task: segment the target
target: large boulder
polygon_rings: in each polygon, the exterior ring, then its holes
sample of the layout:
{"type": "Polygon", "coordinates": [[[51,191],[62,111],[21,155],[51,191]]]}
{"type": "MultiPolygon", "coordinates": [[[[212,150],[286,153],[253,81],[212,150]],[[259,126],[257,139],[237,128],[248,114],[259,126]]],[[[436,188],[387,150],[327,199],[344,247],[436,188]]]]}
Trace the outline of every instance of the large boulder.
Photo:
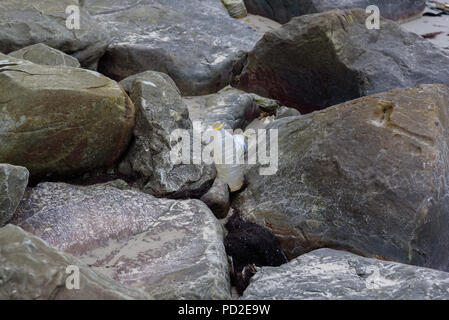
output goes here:
{"type": "Polygon", "coordinates": [[[134,140],[126,156],[120,165],[120,170],[123,174],[135,176],[141,189],[144,191],[159,197],[181,198],[200,197],[210,188],[213,183],[216,173],[214,165],[194,164],[192,160],[190,164],[177,164],[172,161],[171,154],[174,145],[171,141],[171,135],[177,130],[186,130],[192,138],[192,123],[189,117],[188,109],[181,97],[179,90],[171,78],[163,73],[148,71],[126,79],[121,82],[126,89],[130,88],[130,95],[136,106],[136,126],[134,130],[134,140]]]}
{"type": "Polygon", "coordinates": [[[75,58],[60,51],[50,47],[42,43],[38,44],[35,44],[10,53],[8,55],[15,58],[28,60],[34,63],[45,65],[53,66],[57,66],[80,67],[79,61],[75,58]]]}
{"type": "Polygon", "coordinates": [[[0,53],[9,53],[30,45],[38,43],[44,43],[49,46],[67,53],[78,59],[84,67],[95,68],[99,58],[103,55],[109,42],[108,32],[95,22],[86,10],[80,7],[80,30],[70,30],[66,25],[66,21],[69,16],[66,12],[67,7],[75,5],[79,7],[79,0],[40,0],[39,2],[24,0],[7,0],[0,2],[0,53]]]}
{"type": "Polygon", "coordinates": [[[244,53],[250,50],[258,39],[252,28],[243,22],[231,18],[221,1],[213,0],[118,0],[112,2],[108,0],[86,0],[83,5],[103,27],[111,31],[113,40],[99,66],[99,71],[116,80],[121,80],[129,76],[148,70],[163,72],[171,76],[184,95],[212,94],[230,83],[233,74],[238,74],[241,70],[244,53]]]}
{"type": "Polygon", "coordinates": [[[123,284],[142,289],[155,299],[228,299],[230,294],[229,274],[227,259],[223,243],[223,227],[204,203],[198,200],[177,200],[159,199],[147,194],[133,190],[122,190],[106,185],[98,185],[86,187],[69,185],[62,183],[42,183],[28,191],[17,211],[17,221],[21,227],[46,241],[49,245],[57,249],[74,255],[86,263],[94,270],[104,274],[123,284]]]}
{"type": "Polygon", "coordinates": [[[81,173],[96,168],[112,165],[129,143],[134,122],[134,107],[130,99],[117,83],[93,71],[76,68],[44,66],[0,54],[0,132],[0,163],[8,163],[26,167],[33,176],[55,175],[62,176],[81,173]]]}
{"type": "Polygon", "coordinates": [[[290,262],[279,267],[264,267],[253,277],[251,283],[241,298],[245,300],[312,300],[445,300],[449,300],[449,273],[425,268],[361,257],[347,252],[328,249],[321,249],[301,256],[290,262]]]}
{"type": "Polygon", "coordinates": [[[381,15],[385,18],[395,20],[403,20],[408,19],[419,14],[425,9],[426,0],[397,0],[393,1],[389,0],[245,0],[246,7],[250,13],[264,16],[282,23],[287,23],[293,17],[308,14],[318,13],[336,9],[366,8],[371,5],[375,5],[379,7],[381,15]]]}
{"type": "Polygon", "coordinates": [[[283,118],[268,125],[266,129],[278,129],[279,167],[277,173],[270,175],[260,175],[258,166],[250,169],[247,175],[248,187],[233,201],[233,207],[240,208],[245,218],[266,226],[278,237],[285,252],[292,258],[318,248],[326,247],[346,250],[366,256],[374,256],[409,264],[447,270],[449,258],[449,187],[447,182],[449,177],[449,143],[447,133],[449,129],[449,88],[443,85],[423,85],[415,88],[394,90],[341,104],[322,111],[296,117],[283,118]]]}
{"type": "Polygon", "coordinates": [[[425,83],[449,83],[449,56],[427,40],[413,33],[409,33],[393,22],[382,19],[380,30],[368,30],[365,24],[367,16],[364,10],[337,10],[295,18],[275,31],[266,33],[256,46],[249,54],[247,64],[243,72],[236,80],[236,86],[240,89],[280,100],[284,105],[295,108],[304,113],[327,107],[363,96],[382,92],[399,87],[411,87],[425,83]]]}
{"type": "Polygon", "coordinates": [[[50,299],[59,300],[75,299],[90,300],[145,299],[150,298],[146,294],[134,288],[122,285],[94,271],[72,255],[60,252],[50,247],[42,240],[16,226],[8,225],[0,229],[0,300],[20,299],[33,300],[46,300],[50,299]],[[77,269],[79,273],[79,288],[66,286],[67,282],[72,286],[77,285],[75,281],[77,269]],[[72,276],[73,280],[68,278],[72,276]]]}
{"type": "Polygon", "coordinates": [[[0,164],[0,227],[6,224],[13,216],[18,205],[21,200],[28,182],[29,174],[28,170],[24,167],[14,166],[7,164],[0,164]]]}

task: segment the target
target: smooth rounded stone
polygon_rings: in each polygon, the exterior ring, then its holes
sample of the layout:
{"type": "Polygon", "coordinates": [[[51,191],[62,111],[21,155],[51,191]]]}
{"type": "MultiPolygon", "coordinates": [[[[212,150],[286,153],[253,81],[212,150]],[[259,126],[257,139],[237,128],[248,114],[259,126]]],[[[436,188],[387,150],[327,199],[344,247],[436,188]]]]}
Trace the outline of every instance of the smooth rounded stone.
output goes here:
{"type": "Polygon", "coordinates": [[[96,272],[71,255],[56,250],[50,247],[42,240],[14,225],[8,225],[0,229],[0,300],[9,300],[13,299],[28,300],[115,300],[146,299],[150,298],[145,293],[137,289],[119,284],[115,281],[96,272]],[[78,267],[79,273],[79,289],[70,289],[66,287],[67,282],[73,285],[69,276],[75,276],[73,267],[78,267]]]}
{"type": "Polygon", "coordinates": [[[228,264],[223,242],[223,227],[204,203],[198,200],[180,200],[159,199],[147,194],[133,190],[123,190],[103,185],[84,187],[70,185],[62,183],[42,183],[28,192],[17,211],[19,225],[25,230],[41,238],[54,248],[74,255],[87,264],[94,270],[106,275],[123,284],[142,289],[155,299],[226,299],[230,297],[230,289],[228,264]]]}
{"type": "Polygon", "coordinates": [[[260,110],[252,95],[237,89],[231,87],[227,87],[214,94],[202,96],[198,96],[184,97],[184,100],[188,107],[191,120],[201,122],[201,127],[202,133],[211,128],[215,123],[221,123],[225,129],[244,129],[250,123],[260,115],[260,110]]]}
{"type": "Polygon", "coordinates": [[[29,173],[27,169],[23,167],[8,165],[10,164],[0,164],[0,228],[4,225],[12,218],[28,184],[29,173]]]}
{"type": "Polygon", "coordinates": [[[216,175],[216,171],[214,165],[194,164],[191,158],[191,164],[175,164],[170,157],[170,153],[175,145],[170,141],[171,135],[175,130],[180,129],[186,130],[192,138],[192,125],[187,107],[180,95],[179,90],[171,78],[163,73],[149,71],[121,82],[122,86],[130,91],[130,97],[134,102],[137,110],[136,121],[136,126],[134,130],[134,140],[127,154],[119,167],[120,173],[137,176],[140,187],[143,191],[159,197],[182,198],[199,198],[211,187],[216,175]]]}
{"type": "Polygon", "coordinates": [[[183,95],[202,95],[216,92],[230,83],[233,75],[240,73],[245,53],[253,48],[258,38],[252,28],[245,23],[230,17],[224,5],[219,0],[191,0],[187,1],[171,0],[117,0],[112,3],[108,0],[86,0],[84,6],[104,28],[110,30],[113,36],[113,41],[102,58],[99,67],[102,73],[116,80],[121,80],[129,76],[148,70],[158,71],[168,74],[176,83],[183,95]]]}
{"type": "Polygon", "coordinates": [[[396,300],[449,300],[449,273],[415,266],[366,258],[346,252],[328,249],[319,249],[299,257],[279,267],[263,267],[256,274],[241,298],[243,300],[396,300]]]}
{"type": "Polygon", "coordinates": [[[376,257],[415,265],[447,270],[449,258],[449,212],[448,203],[449,152],[447,132],[449,123],[449,88],[443,85],[423,85],[415,88],[394,90],[384,93],[362,98],[306,115],[284,118],[269,124],[266,129],[278,129],[279,168],[274,175],[261,176],[257,166],[247,171],[248,186],[232,203],[232,207],[240,209],[244,218],[265,226],[279,239],[282,247],[290,259],[315,249],[324,247],[343,249],[369,257],[376,257]]]}
{"type": "Polygon", "coordinates": [[[292,116],[300,116],[301,114],[298,110],[284,106],[281,106],[276,112],[276,119],[279,119],[292,116]]]}
{"type": "Polygon", "coordinates": [[[205,203],[218,219],[224,219],[228,214],[230,207],[230,194],[228,185],[224,182],[217,178],[216,178],[210,190],[199,199],[205,203]]]}
{"type": "Polygon", "coordinates": [[[247,16],[247,10],[245,5],[244,0],[222,0],[222,2],[228,11],[231,17],[236,18],[242,18],[247,16]]]}
{"type": "Polygon", "coordinates": [[[23,0],[8,0],[0,2],[0,53],[9,53],[37,43],[42,43],[71,55],[79,61],[83,67],[95,69],[99,58],[103,55],[110,40],[107,30],[96,23],[86,10],[80,7],[80,30],[72,30],[66,27],[66,21],[69,16],[66,12],[67,7],[73,5],[79,6],[79,0],[40,0],[37,4],[35,1],[23,0]]]}
{"type": "Polygon", "coordinates": [[[52,48],[42,43],[38,44],[35,44],[7,54],[12,57],[20,59],[24,59],[38,64],[52,66],[65,66],[78,68],[80,65],[79,61],[75,58],[64,53],[58,50],[52,48]]]}
{"type": "Polygon", "coordinates": [[[318,13],[336,9],[366,8],[371,5],[377,6],[380,10],[381,15],[385,18],[395,20],[406,20],[421,13],[425,9],[426,0],[397,0],[393,1],[389,0],[244,0],[248,11],[253,14],[264,16],[284,24],[288,22],[293,17],[308,14],[318,13]]]}
{"type": "Polygon", "coordinates": [[[44,66],[0,54],[0,137],[0,163],[8,163],[26,167],[32,176],[38,177],[49,176],[65,176],[82,173],[93,169],[111,166],[128,146],[134,124],[134,107],[130,99],[117,83],[93,71],[76,68],[44,66]]]}
{"type": "Polygon", "coordinates": [[[381,30],[368,30],[365,24],[368,16],[363,9],[337,10],[295,18],[275,31],[266,33],[249,54],[247,64],[242,74],[236,78],[233,85],[240,89],[278,100],[285,106],[297,108],[301,113],[306,113],[364,96],[386,91],[398,87],[411,87],[424,83],[449,83],[449,56],[426,39],[407,31],[392,21],[381,19],[381,30]]]}

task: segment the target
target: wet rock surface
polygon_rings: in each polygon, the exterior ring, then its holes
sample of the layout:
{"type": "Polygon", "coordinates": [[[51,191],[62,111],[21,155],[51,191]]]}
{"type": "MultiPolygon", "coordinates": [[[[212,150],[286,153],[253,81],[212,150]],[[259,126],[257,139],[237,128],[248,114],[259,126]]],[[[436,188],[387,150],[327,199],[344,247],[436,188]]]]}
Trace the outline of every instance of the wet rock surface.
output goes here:
{"type": "Polygon", "coordinates": [[[256,166],[246,174],[249,186],[237,196],[232,206],[240,209],[244,218],[268,227],[279,240],[287,255],[292,258],[321,247],[343,249],[367,256],[381,257],[388,260],[446,270],[449,254],[447,225],[449,219],[447,206],[448,146],[447,133],[449,97],[449,89],[443,85],[425,85],[414,88],[394,90],[384,93],[358,99],[307,115],[280,119],[268,125],[267,129],[278,129],[279,143],[279,168],[275,175],[261,176],[256,166]]]}
{"type": "Polygon", "coordinates": [[[303,0],[299,1],[295,0],[245,0],[246,7],[250,13],[264,16],[282,23],[287,23],[293,17],[308,14],[323,12],[335,9],[367,8],[372,5],[379,7],[381,15],[385,18],[395,20],[403,20],[408,19],[419,14],[424,10],[426,1],[424,0],[398,0],[394,1],[384,0],[345,0],[341,1],[329,0],[303,0]]]}
{"type": "Polygon", "coordinates": [[[278,268],[264,267],[252,278],[251,283],[244,293],[241,299],[246,300],[312,300],[445,300],[449,299],[449,273],[402,264],[366,258],[346,252],[327,249],[320,249],[301,256],[278,268]]]}
{"type": "Polygon", "coordinates": [[[134,288],[122,285],[111,279],[93,271],[82,262],[71,255],[60,252],[50,247],[42,240],[14,225],[8,225],[0,229],[0,299],[41,300],[88,300],[92,299],[96,300],[149,299],[148,295],[134,288]],[[74,273],[72,267],[77,267],[79,271],[79,289],[70,289],[66,286],[67,282],[74,286],[74,282],[67,278],[74,273]]]}
{"type": "Polygon", "coordinates": [[[75,58],[41,43],[42,44],[35,44],[10,53],[8,55],[15,58],[28,60],[29,61],[38,64],[53,66],[65,66],[78,68],[80,65],[79,61],[75,58]]]}
{"type": "Polygon", "coordinates": [[[385,91],[399,87],[410,87],[426,83],[448,83],[449,67],[449,58],[444,52],[416,34],[407,32],[394,22],[382,19],[380,30],[367,30],[365,23],[368,16],[363,9],[335,10],[323,13],[295,18],[275,31],[266,33],[249,54],[244,71],[236,80],[234,84],[237,88],[279,100],[284,105],[298,109],[302,114],[321,109],[360,97],[385,91]]]}
{"type": "Polygon", "coordinates": [[[21,200],[28,182],[29,174],[28,170],[24,167],[14,166],[7,164],[0,164],[0,227],[4,226],[13,216],[19,203],[21,200]]]}
{"type": "Polygon", "coordinates": [[[139,187],[144,191],[159,197],[181,198],[194,197],[200,198],[212,185],[216,175],[215,166],[203,164],[193,164],[193,159],[189,159],[191,164],[175,163],[171,157],[171,152],[176,146],[175,141],[171,141],[171,137],[175,130],[185,130],[193,139],[192,126],[188,109],[181,97],[179,90],[171,78],[165,74],[151,71],[124,80],[121,82],[125,89],[130,90],[130,97],[134,102],[137,110],[136,119],[136,126],[134,130],[134,140],[125,158],[120,165],[120,171],[125,174],[137,176],[139,187]]]}
{"type": "Polygon", "coordinates": [[[99,66],[99,71],[116,80],[121,80],[129,76],[148,70],[152,70],[166,73],[174,80],[184,95],[196,95],[213,93],[230,83],[232,76],[240,72],[245,52],[249,51],[258,39],[253,30],[246,24],[230,17],[221,1],[209,0],[204,1],[194,0],[184,1],[174,0],[116,1],[112,2],[103,0],[86,0],[84,6],[102,26],[111,32],[113,40],[99,66]]]}
{"type": "Polygon", "coordinates": [[[102,28],[89,14],[85,9],[80,9],[80,30],[70,30],[66,25],[66,20],[68,16],[66,10],[68,6],[79,6],[79,0],[40,0],[40,2],[24,0],[8,0],[0,2],[0,53],[9,53],[37,43],[43,43],[51,47],[62,51],[71,55],[80,61],[83,66],[95,69],[99,58],[103,55],[110,40],[107,30],[102,28]]]}
{"type": "Polygon", "coordinates": [[[223,244],[223,228],[206,205],[198,200],[187,200],[183,201],[162,199],[134,190],[121,190],[114,187],[102,185],[86,187],[79,187],[61,183],[42,183],[27,192],[17,212],[17,221],[23,229],[41,238],[54,248],[74,255],[87,264],[94,270],[110,277],[120,283],[141,289],[155,299],[225,299],[230,297],[228,265],[223,244]]]}
{"type": "Polygon", "coordinates": [[[44,66],[0,54],[0,132],[0,163],[8,163],[26,167],[32,176],[68,176],[97,168],[112,166],[129,144],[134,123],[134,107],[130,99],[117,83],[93,71],[76,68],[44,66]]]}

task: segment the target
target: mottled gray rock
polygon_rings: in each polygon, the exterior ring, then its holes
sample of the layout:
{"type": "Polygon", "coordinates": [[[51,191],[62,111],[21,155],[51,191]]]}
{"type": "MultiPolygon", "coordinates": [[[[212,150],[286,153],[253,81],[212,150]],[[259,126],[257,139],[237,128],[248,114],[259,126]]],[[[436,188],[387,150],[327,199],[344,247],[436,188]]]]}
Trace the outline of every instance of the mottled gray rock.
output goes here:
{"type": "Polygon", "coordinates": [[[185,97],[184,100],[188,107],[191,120],[201,122],[201,127],[203,132],[212,128],[212,125],[219,123],[223,124],[223,128],[232,130],[243,129],[252,121],[259,116],[260,110],[254,99],[253,95],[231,87],[227,87],[217,93],[209,95],[192,97],[185,97]]]}
{"type": "Polygon", "coordinates": [[[96,271],[104,274],[121,283],[142,289],[155,299],[229,299],[230,289],[227,259],[223,243],[223,228],[205,204],[198,200],[187,200],[183,201],[162,199],[134,190],[123,190],[103,185],[83,187],[59,183],[41,183],[27,193],[17,211],[17,220],[22,228],[45,240],[49,245],[59,250],[75,255],[96,271]]]}
{"type": "Polygon", "coordinates": [[[6,224],[12,217],[24,193],[26,187],[28,183],[29,173],[27,169],[23,167],[8,165],[10,164],[0,164],[0,227],[6,224]]]}
{"type": "Polygon", "coordinates": [[[292,116],[299,116],[301,115],[299,111],[293,108],[285,107],[287,106],[281,106],[276,112],[276,119],[279,119],[292,116]]]}
{"type": "Polygon", "coordinates": [[[228,185],[217,178],[214,183],[210,190],[199,199],[204,202],[210,209],[219,220],[227,217],[230,207],[230,196],[229,189],[228,185]]]}
{"type": "Polygon", "coordinates": [[[212,94],[230,83],[233,74],[240,73],[245,52],[249,51],[258,39],[251,27],[245,23],[231,18],[221,1],[213,0],[137,0],[86,0],[84,6],[101,24],[113,34],[113,42],[109,47],[99,66],[99,70],[106,75],[117,80],[148,70],[152,70],[166,73],[174,80],[184,95],[212,94]]]}
{"type": "Polygon", "coordinates": [[[80,30],[69,30],[66,25],[66,20],[69,16],[66,12],[66,8],[71,5],[79,5],[79,0],[40,0],[40,2],[24,0],[6,0],[0,2],[0,52],[5,53],[9,53],[33,44],[42,43],[71,55],[80,61],[83,67],[95,68],[99,58],[102,56],[109,42],[108,32],[95,22],[88,12],[82,8],[80,10],[80,30]]]}
{"type": "Polygon", "coordinates": [[[89,268],[82,262],[69,254],[63,253],[51,248],[42,240],[16,226],[8,225],[0,229],[0,300],[21,299],[32,300],[45,300],[52,299],[57,300],[80,299],[87,300],[146,299],[150,297],[137,289],[119,284],[115,281],[96,272],[89,268]],[[79,289],[67,289],[66,282],[73,284],[68,277],[73,275],[73,271],[70,267],[79,267],[79,289]]]}
{"type": "Polygon", "coordinates": [[[366,8],[371,5],[375,5],[379,7],[381,15],[385,18],[396,20],[403,20],[418,15],[424,10],[426,1],[424,0],[335,0],[245,0],[247,9],[250,13],[264,16],[285,24],[293,17],[308,14],[323,12],[336,9],[366,8]]]}
{"type": "Polygon", "coordinates": [[[365,24],[367,16],[364,10],[337,10],[295,18],[275,31],[266,33],[256,46],[249,54],[247,64],[242,74],[236,79],[235,86],[243,90],[279,100],[284,105],[298,109],[302,113],[306,113],[360,97],[385,91],[399,87],[411,87],[424,83],[449,83],[449,56],[427,40],[413,33],[409,33],[392,21],[381,19],[381,30],[368,30],[365,24]]]}
{"type": "Polygon", "coordinates": [[[134,107],[130,99],[117,83],[96,72],[77,68],[44,66],[0,54],[0,116],[0,163],[8,163],[26,167],[32,176],[66,176],[112,165],[128,146],[134,124],[134,107]]]}
{"type": "Polygon", "coordinates": [[[301,256],[290,262],[279,267],[264,267],[251,279],[251,283],[241,298],[245,300],[373,300],[449,300],[449,273],[425,268],[361,257],[347,252],[328,249],[320,249],[301,256]]]}
{"type": "Polygon", "coordinates": [[[196,164],[175,164],[170,157],[170,153],[174,145],[170,140],[172,133],[179,128],[189,131],[192,138],[192,125],[187,107],[181,98],[180,93],[172,79],[164,73],[149,71],[130,80],[126,79],[121,82],[125,88],[131,88],[130,95],[135,104],[137,112],[136,117],[136,126],[134,132],[135,138],[124,160],[119,166],[122,173],[135,175],[142,190],[159,197],[181,198],[194,197],[201,197],[212,185],[216,175],[214,165],[196,164]]]}
{"type": "Polygon", "coordinates": [[[449,259],[449,204],[448,200],[449,156],[449,143],[447,133],[449,129],[449,88],[443,85],[425,85],[409,89],[397,89],[384,93],[362,98],[306,115],[280,119],[268,125],[266,129],[278,129],[279,153],[279,169],[274,175],[262,176],[256,166],[247,173],[248,187],[237,196],[232,206],[241,210],[245,218],[266,226],[277,236],[286,254],[292,258],[318,248],[326,247],[346,250],[369,257],[376,256],[399,262],[446,270],[449,259]]]}
{"type": "Polygon", "coordinates": [[[10,53],[8,55],[19,59],[23,59],[39,64],[53,66],[66,66],[78,68],[80,65],[79,61],[75,58],[64,53],[58,50],[52,48],[42,43],[38,44],[35,44],[10,53]]]}

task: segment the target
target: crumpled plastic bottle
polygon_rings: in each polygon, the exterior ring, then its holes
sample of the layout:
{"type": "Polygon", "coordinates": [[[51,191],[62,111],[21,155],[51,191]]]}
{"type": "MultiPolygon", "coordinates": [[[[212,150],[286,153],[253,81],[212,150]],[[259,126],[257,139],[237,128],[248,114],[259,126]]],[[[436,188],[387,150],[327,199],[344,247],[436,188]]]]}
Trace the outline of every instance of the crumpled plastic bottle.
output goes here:
{"type": "Polygon", "coordinates": [[[228,184],[231,192],[237,191],[241,189],[244,183],[244,173],[245,169],[244,160],[244,156],[246,148],[245,138],[240,134],[232,135],[231,133],[224,129],[222,124],[218,123],[211,127],[215,130],[214,139],[214,152],[213,159],[217,172],[217,178],[228,184]],[[221,150],[221,154],[217,154],[216,150],[221,150]],[[221,145],[221,148],[217,144],[221,145]]]}

